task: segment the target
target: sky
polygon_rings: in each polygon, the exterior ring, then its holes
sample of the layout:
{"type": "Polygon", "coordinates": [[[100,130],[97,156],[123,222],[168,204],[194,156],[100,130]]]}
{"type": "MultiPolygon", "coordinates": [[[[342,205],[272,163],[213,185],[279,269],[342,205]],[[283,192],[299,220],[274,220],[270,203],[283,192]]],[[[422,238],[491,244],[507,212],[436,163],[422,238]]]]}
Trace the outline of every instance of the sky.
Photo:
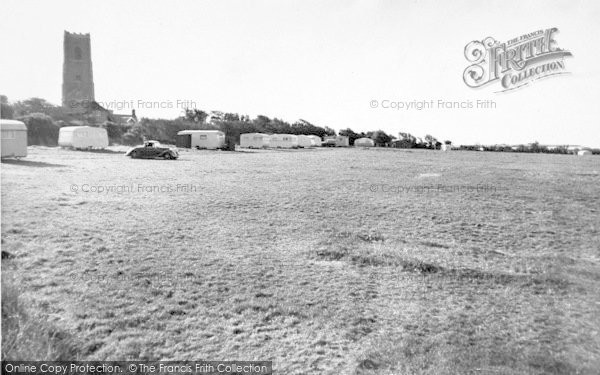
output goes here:
{"type": "Polygon", "coordinates": [[[397,136],[400,131],[423,137],[427,134],[458,144],[517,144],[533,142],[600,147],[600,42],[600,1],[505,1],[389,1],[258,0],[160,1],[56,1],[2,0],[0,90],[11,102],[37,96],[60,105],[61,95],[64,31],[91,34],[93,69],[96,100],[116,113],[129,113],[133,107],[141,118],[176,118],[186,107],[280,118],[291,123],[299,119],[338,130],[348,128],[358,132],[380,129],[397,136]],[[566,74],[544,78],[517,90],[499,93],[499,83],[475,89],[465,85],[462,72],[470,65],[464,54],[466,44],[492,36],[501,43],[539,29],[559,28],[555,38],[556,44],[574,55],[564,60],[566,74]],[[432,102],[431,108],[391,108],[395,103],[432,102]],[[477,108],[477,101],[490,104],[488,108],[477,108]]]}

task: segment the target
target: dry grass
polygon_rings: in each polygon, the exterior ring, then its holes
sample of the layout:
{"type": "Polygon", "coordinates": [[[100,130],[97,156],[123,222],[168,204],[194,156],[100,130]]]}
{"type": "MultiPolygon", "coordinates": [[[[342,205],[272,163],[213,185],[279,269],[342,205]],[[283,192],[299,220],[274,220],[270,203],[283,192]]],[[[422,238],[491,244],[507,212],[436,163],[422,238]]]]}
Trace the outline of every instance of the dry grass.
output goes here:
{"type": "Polygon", "coordinates": [[[2,351],[1,356],[2,360],[26,360],[35,359],[52,361],[78,359],[77,344],[76,339],[70,334],[47,322],[44,317],[36,316],[34,311],[29,310],[30,303],[22,298],[20,288],[14,278],[13,272],[3,265],[2,278],[2,351]]]}
{"type": "Polygon", "coordinates": [[[598,174],[598,158],[575,158],[558,155],[523,155],[461,152],[449,153],[335,149],[233,153],[184,150],[179,161],[130,160],[118,154],[74,152],[48,148],[31,148],[27,164],[2,164],[2,248],[16,256],[11,261],[27,307],[62,332],[69,332],[82,343],[80,355],[87,359],[271,359],[278,374],[595,374],[600,366],[600,254],[598,174]],[[197,192],[102,194],[70,192],[70,184],[121,185],[195,184],[197,192]],[[370,184],[404,185],[495,185],[497,190],[485,193],[398,193],[370,192],[370,184]]]}

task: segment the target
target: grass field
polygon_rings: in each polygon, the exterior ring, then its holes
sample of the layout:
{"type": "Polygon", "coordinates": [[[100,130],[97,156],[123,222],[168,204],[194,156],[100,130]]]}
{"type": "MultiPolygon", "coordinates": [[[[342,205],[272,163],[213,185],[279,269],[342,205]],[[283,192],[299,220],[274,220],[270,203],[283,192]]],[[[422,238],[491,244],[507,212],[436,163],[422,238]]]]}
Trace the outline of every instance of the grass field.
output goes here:
{"type": "MultiPolygon", "coordinates": [[[[178,161],[132,160],[119,153],[94,153],[30,147],[27,159],[2,162],[2,248],[8,258],[3,260],[3,358],[34,359],[68,356],[84,359],[223,360],[272,360],[277,374],[599,374],[600,362],[600,158],[534,154],[414,151],[381,149],[333,149],[239,152],[182,151],[178,161]],[[27,352],[20,318],[44,322],[46,339],[65,347],[56,351],[27,352]],[[18,300],[27,312],[12,311],[8,303],[18,300]],[[85,192],[98,186],[111,191],[85,192]]],[[[30,335],[40,335],[39,330],[29,328],[30,335]]]]}

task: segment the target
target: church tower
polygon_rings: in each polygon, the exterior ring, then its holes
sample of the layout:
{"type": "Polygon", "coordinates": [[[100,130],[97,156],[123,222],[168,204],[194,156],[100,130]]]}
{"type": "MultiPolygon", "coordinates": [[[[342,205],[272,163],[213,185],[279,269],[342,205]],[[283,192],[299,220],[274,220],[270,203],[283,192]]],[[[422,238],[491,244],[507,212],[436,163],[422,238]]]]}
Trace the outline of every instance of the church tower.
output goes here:
{"type": "Polygon", "coordinates": [[[91,55],[91,42],[89,33],[85,34],[71,33],[65,31],[64,36],[64,53],[63,74],[62,97],[62,106],[74,109],[78,107],[77,103],[94,101],[94,88],[91,55]]]}

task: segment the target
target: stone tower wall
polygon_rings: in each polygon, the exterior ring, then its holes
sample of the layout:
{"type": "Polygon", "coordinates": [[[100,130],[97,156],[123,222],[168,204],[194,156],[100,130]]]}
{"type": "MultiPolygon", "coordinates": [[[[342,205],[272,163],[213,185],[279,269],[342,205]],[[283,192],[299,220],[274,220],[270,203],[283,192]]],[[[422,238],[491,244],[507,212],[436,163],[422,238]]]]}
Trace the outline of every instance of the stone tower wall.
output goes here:
{"type": "Polygon", "coordinates": [[[86,34],[70,33],[65,30],[64,37],[64,52],[63,75],[62,98],[62,105],[74,109],[81,109],[82,104],[89,103],[95,99],[94,94],[93,72],[92,67],[90,33],[86,34]]]}

